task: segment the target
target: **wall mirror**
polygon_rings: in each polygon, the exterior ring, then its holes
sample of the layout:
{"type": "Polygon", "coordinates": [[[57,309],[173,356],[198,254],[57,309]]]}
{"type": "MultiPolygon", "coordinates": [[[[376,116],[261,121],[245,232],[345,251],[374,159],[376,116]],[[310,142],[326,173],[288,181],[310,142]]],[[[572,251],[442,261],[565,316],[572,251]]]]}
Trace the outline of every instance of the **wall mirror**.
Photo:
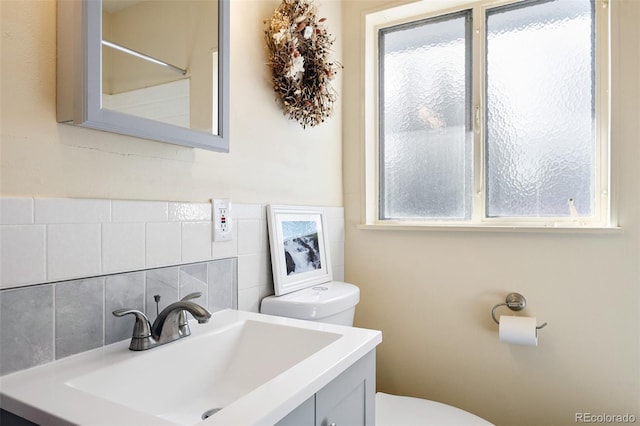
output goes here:
{"type": "Polygon", "coordinates": [[[229,124],[229,0],[74,0],[58,2],[58,121],[118,133],[187,146],[225,152],[229,150],[228,128],[229,124]]]}

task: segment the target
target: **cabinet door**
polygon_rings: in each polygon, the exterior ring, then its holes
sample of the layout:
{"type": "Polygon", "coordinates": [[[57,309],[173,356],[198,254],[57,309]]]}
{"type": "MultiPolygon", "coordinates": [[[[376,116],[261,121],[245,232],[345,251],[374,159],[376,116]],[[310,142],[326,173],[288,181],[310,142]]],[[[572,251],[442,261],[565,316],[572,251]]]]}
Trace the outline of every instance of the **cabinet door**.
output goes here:
{"type": "Polygon", "coordinates": [[[322,389],[316,395],[316,426],[373,426],[375,422],[375,351],[372,351],[322,389]]]}
{"type": "Polygon", "coordinates": [[[275,426],[314,426],[315,414],[315,395],[308,399],[303,403],[278,422],[275,426]]]}

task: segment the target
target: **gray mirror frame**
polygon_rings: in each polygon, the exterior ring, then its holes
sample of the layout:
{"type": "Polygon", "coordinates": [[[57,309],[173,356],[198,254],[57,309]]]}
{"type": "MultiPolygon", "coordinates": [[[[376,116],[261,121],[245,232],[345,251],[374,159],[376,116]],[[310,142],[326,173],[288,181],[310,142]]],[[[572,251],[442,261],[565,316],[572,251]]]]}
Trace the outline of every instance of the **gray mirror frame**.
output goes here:
{"type": "Polygon", "coordinates": [[[102,0],[97,0],[57,1],[58,28],[57,53],[57,83],[58,87],[57,102],[57,121],[105,131],[185,146],[229,153],[229,68],[230,0],[219,0],[219,44],[218,115],[218,135],[211,134],[102,108],[101,104],[102,46],[102,0]]]}

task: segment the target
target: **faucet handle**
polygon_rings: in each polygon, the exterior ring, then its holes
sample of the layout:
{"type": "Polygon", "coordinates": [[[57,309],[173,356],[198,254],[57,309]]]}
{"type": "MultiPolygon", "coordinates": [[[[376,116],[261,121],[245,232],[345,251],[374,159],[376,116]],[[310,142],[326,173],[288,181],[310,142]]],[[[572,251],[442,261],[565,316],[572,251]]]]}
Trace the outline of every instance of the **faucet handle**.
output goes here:
{"type": "MultiPolygon", "coordinates": [[[[182,310],[179,315],[178,324],[179,330],[179,334],[185,337],[191,335],[190,329],[188,323],[186,311],[182,310]]],[[[196,291],[198,292],[193,292],[188,294],[181,299],[181,301],[185,301],[198,298],[202,296],[202,292],[196,291]]]]}
{"type": "Polygon", "coordinates": [[[122,317],[126,315],[131,314],[135,316],[135,320],[130,347],[131,350],[142,350],[147,349],[154,344],[151,332],[151,325],[145,314],[136,309],[123,308],[113,311],[112,314],[117,317],[122,317]]]}

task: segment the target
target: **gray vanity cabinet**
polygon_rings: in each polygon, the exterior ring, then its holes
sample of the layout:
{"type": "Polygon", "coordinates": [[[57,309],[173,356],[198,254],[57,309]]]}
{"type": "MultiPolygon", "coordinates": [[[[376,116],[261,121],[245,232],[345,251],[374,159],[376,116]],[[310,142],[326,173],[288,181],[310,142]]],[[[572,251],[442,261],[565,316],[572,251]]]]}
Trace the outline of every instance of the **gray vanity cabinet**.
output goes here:
{"type": "Polygon", "coordinates": [[[375,413],[375,349],[366,355],[341,374],[280,421],[276,426],[373,426],[375,413]]]}

